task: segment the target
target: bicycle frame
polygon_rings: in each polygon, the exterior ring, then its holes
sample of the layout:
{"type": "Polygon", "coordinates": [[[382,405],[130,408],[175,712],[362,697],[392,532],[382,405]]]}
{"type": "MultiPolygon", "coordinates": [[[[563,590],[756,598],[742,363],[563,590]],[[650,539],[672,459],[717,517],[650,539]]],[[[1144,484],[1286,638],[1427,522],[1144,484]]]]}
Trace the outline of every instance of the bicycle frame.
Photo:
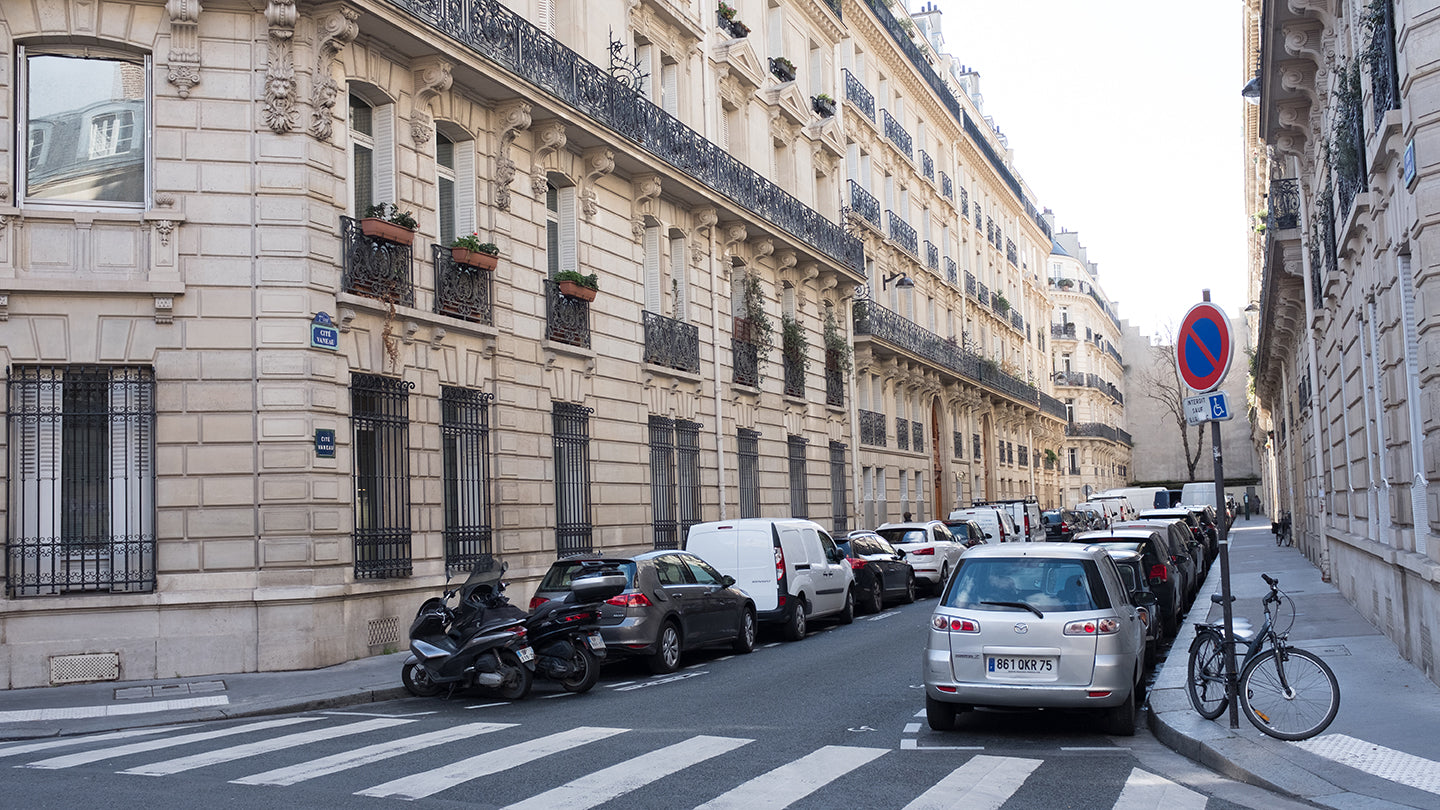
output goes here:
{"type": "MultiPolygon", "coordinates": [[[[1265,650],[1267,643],[1279,650],[1287,649],[1286,635],[1274,632],[1274,614],[1283,600],[1274,581],[1270,583],[1271,591],[1262,601],[1264,616],[1261,626],[1247,643],[1236,637],[1226,638],[1223,625],[1219,623],[1197,623],[1197,629],[1203,633],[1212,633],[1220,637],[1220,647],[1223,654],[1234,657],[1242,643],[1246,644],[1245,656],[1235,665],[1236,680],[1230,678],[1231,669],[1225,668],[1220,677],[1226,681],[1226,699],[1235,699],[1238,683],[1238,675],[1251,660],[1265,650]]],[[[1289,688],[1282,666],[1278,674],[1284,687],[1289,688]]]]}

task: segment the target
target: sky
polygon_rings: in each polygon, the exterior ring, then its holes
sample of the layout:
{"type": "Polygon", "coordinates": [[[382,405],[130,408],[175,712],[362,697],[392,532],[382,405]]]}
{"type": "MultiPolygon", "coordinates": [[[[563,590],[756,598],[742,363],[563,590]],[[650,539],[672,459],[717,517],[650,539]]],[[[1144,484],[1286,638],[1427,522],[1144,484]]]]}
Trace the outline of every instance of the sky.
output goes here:
{"type": "Polygon", "coordinates": [[[1171,0],[906,0],[912,12],[928,1],[941,8],[945,50],[979,73],[984,111],[1007,138],[1016,170],[1030,188],[1036,207],[1054,210],[1056,230],[1075,231],[1100,272],[1098,281],[1123,318],[1153,337],[1172,331],[1208,287],[1212,300],[1234,318],[1244,309],[1246,289],[1246,236],[1251,225],[1244,207],[1242,88],[1249,77],[1244,67],[1241,0],[1182,3],[1171,0]]]}

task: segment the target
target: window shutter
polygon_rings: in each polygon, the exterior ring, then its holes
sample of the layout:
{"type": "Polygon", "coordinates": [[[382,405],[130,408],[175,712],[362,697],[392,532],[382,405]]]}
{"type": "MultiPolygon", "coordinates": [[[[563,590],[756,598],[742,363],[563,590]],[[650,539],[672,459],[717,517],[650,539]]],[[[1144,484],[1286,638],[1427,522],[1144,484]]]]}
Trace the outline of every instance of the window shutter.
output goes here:
{"type": "Polygon", "coordinates": [[[721,148],[728,152],[730,149],[730,112],[722,106],[720,110],[720,122],[719,140],[721,148]]]}
{"type": "Polygon", "coordinates": [[[657,78],[653,69],[653,59],[654,47],[649,44],[641,44],[636,46],[636,59],[640,73],[645,76],[639,83],[638,89],[641,96],[647,99],[653,99],[653,84],[657,78]]]}
{"type": "Polygon", "coordinates": [[[670,243],[670,277],[677,296],[675,303],[675,318],[682,321],[687,320],[688,308],[688,248],[686,239],[682,236],[671,238],[670,243]]]}
{"type": "Polygon", "coordinates": [[[475,218],[476,175],[475,166],[475,140],[455,142],[456,206],[456,225],[457,233],[464,234],[478,230],[475,218]]]}
{"type": "Polygon", "coordinates": [[[661,66],[661,91],[662,95],[661,106],[665,111],[673,116],[678,116],[678,76],[679,68],[677,64],[669,63],[661,66]]]}
{"type": "Polygon", "coordinates": [[[572,186],[558,188],[559,248],[559,270],[579,269],[578,260],[576,211],[576,188],[572,186]]]}
{"type": "Polygon", "coordinates": [[[660,248],[660,226],[645,227],[643,242],[644,262],[644,282],[645,310],[659,315],[662,311],[660,248]]]}
{"type": "Polygon", "coordinates": [[[555,32],[554,7],[554,0],[539,0],[537,17],[538,19],[538,27],[547,34],[554,36],[555,32]]]}
{"type": "Polygon", "coordinates": [[[395,114],[395,106],[391,104],[376,108],[374,124],[375,155],[374,162],[374,203],[399,203],[396,199],[394,118],[395,114]]]}

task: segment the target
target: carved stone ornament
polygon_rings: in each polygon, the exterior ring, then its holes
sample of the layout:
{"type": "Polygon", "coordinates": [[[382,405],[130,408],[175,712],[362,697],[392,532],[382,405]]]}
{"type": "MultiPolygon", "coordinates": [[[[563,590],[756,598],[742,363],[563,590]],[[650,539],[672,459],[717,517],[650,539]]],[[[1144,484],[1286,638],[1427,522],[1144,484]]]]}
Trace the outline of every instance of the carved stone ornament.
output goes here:
{"type": "Polygon", "coordinates": [[[190,88],[199,83],[200,54],[198,40],[198,18],[202,10],[199,0],[168,0],[165,7],[170,21],[171,36],[168,59],[169,65],[167,80],[177,88],[178,95],[183,99],[188,97],[190,88]]]}
{"type": "Polygon", "coordinates": [[[655,174],[636,176],[632,181],[635,191],[635,196],[632,209],[632,234],[637,240],[643,237],[645,229],[645,215],[656,216],[658,213],[656,204],[662,189],[662,181],[660,176],[655,174]]]}
{"type": "Polygon", "coordinates": [[[316,51],[317,59],[312,90],[312,118],[310,133],[318,140],[328,142],[333,134],[333,110],[339,98],[339,84],[334,80],[333,69],[338,53],[357,37],[359,11],[347,5],[340,5],[317,13],[316,51]]]}
{"type": "Polygon", "coordinates": [[[550,158],[564,148],[567,142],[566,125],[560,121],[547,121],[533,128],[533,159],[530,175],[533,194],[538,198],[546,193],[548,182],[548,162],[550,158]]]}
{"type": "Polygon", "coordinates": [[[585,170],[584,185],[579,194],[582,214],[587,221],[592,220],[598,210],[596,186],[600,178],[611,173],[615,167],[614,152],[610,148],[601,146],[591,148],[582,153],[582,159],[585,170]]]}
{"type": "Polygon", "coordinates": [[[265,12],[269,26],[268,47],[268,59],[262,119],[269,129],[279,135],[292,131],[297,125],[295,105],[295,78],[293,62],[293,36],[297,13],[294,0],[270,0],[265,12]]]}
{"type": "Polygon", "coordinates": [[[510,185],[516,173],[516,164],[510,156],[511,147],[520,130],[529,129],[531,122],[531,105],[524,101],[516,101],[497,109],[499,143],[496,156],[495,195],[495,203],[498,208],[508,211],[510,204],[510,185]]]}
{"type": "Polygon", "coordinates": [[[415,145],[423,145],[429,141],[432,129],[432,118],[427,109],[431,101],[441,93],[449,89],[453,82],[451,62],[437,58],[433,58],[416,64],[413,71],[415,94],[411,119],[411,135],[415,145]]]}
{"type": "Polygon", "coordinates": [[[753,260],[757,261],[773,254],[775,247],[774,239],[767,237],[762,237],[757,239],[753,242],[752,249],[752,254],[753,260]]]}
{"type": "Polygon", "coordinates": [[[175,225],[174,221],[168,219],[156,220],[154,226],[159,237],[161,246],[168,246],[175,225]]]}

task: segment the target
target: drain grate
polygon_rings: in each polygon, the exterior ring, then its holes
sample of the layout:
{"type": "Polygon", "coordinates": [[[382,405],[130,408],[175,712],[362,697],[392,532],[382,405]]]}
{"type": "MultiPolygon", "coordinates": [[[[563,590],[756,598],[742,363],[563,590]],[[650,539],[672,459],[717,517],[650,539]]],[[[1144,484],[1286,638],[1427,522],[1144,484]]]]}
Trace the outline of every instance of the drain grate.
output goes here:
{"type": "Polygon", "coordinates": [[[53,656],[49,659],[50,667],[50,681],[51,685],[98,681],[111,681],[119,679],[119,653],[99,653],[91,654],[53,656]]]}
{"type": "Polygon", "coordinates": [[[368,647],[377,647],[399,643],[399,616],[393,616],[370,620],[367,625],[368,647]]]}

